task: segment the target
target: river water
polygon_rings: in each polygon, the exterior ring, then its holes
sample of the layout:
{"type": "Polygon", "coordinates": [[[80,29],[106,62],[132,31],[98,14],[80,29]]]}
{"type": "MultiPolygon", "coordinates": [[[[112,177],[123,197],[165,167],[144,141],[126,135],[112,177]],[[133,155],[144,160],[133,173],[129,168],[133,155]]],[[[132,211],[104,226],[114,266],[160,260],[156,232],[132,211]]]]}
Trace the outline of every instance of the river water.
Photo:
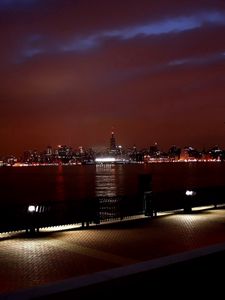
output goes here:
{"type": "Polygon", "coordinates": [[[181,163],[177,163],[154,163],[146,165],[142,164],[100,165],[55,166],[23,167],[4,167],[0,168],[0,197],[2,204],[7,203],[37,203],[51,201],[74,201],[90,197],[125,195],[130,196],[136,194],[139,187],[140,177],[143,173],[151,175],[151,189],[156,192],[168,193],[172,191],[198,188],[221,187],[225,187],[225,163],[214,162],[210,163],[181,163]]]}

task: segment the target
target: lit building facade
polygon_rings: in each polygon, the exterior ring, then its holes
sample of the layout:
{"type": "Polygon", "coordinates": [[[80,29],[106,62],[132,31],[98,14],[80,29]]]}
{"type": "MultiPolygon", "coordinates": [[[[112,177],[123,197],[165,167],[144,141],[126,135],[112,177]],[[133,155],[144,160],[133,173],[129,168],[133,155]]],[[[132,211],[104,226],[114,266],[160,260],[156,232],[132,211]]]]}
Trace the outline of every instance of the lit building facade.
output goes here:
{"type": "Polygon", "coordinates": [[[113,131],[111,132],[110,145],[110,151],[114,151],[112,152],[116,151],[116,141],[115,136],[113,131]]]}

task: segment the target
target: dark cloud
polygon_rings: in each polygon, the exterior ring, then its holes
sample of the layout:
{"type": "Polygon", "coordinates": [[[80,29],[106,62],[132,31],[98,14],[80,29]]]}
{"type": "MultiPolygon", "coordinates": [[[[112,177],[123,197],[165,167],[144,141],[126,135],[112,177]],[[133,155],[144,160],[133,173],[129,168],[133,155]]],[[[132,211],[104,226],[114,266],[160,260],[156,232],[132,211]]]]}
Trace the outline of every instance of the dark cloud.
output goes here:
{"type": "Polygon", "coordinates": [[[37,0],[1,0],[0,5],[0,9],[5,10],[21,10],[26,8],[30,8],[31,7],[39,1],[37,0]]]}

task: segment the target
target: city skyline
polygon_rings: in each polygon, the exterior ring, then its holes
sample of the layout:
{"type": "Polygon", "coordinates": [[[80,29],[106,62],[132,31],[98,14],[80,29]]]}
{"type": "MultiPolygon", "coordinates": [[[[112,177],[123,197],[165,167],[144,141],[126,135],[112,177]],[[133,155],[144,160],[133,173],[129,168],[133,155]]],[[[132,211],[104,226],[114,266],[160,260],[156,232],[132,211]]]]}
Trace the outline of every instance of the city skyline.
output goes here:
{"type": "Polygon", "coordinates": [[[199,149],[210,148],[217,144],[220,148],[225,149],[225,117],[224,113],[225,75],[225,2],[220,0],[178,1],[134,1],[104,1],[20,0],[0,1],[1,38],[0,61],[0,99],[1,103],[0,118],[0,154],[5,155],[13,153],[20,154],[26,149],[43,149],[48,145],[55,145],[59,144],[88,147],[101,147],[108,146],[108,137],[112,127],[115,129],[117,140],[127,147],[135,144],[140,148],[150,146],[156,141],[162,149],[167,149],[174,144],[180,147],[191,145],[199,149]]]}
{"type": "Polygon", "coordinates": [[[96,147],[90,144],[87,148],[80,145],[75,146],[63,144],[53,145],[48,144],[45,148],[39,149],[36,147],[28,149],[23,149],[23,151],[18,154],[14,152],[7,155],[2,155],[0,152],[0,159],[2,158],[6,161],[8,160],[14,162],[18,160],[26,160],[26,157],[30,159],[30,157],[34,158],[38,160],[44,155],[44,161],[47,157],[47,161],[51,157],[56,157],[58,158],[63,157],[67,157],[70,159],[77,156],[82,157],[86,159],[91,160],[98,155],[106,157],[114,157],[124,155],[131,155],[135,153],[137,154],[138,160],[144,160],[144,156],[159,158],[165,157],[175,157],[175,155],[179,159],[180,155],[184,157],[188,156],[197,158],[198,160],[201,158],[205,159],[209,155],[215,158],[222,158],[224,161],[225,150],[217,144],[214,145],[209,148],[197,148],[193,145],[187,144],[185,146],[181,146],[176,144],[171,144],[167,149],[163,148],[156,142],[149,145],[145,145],[144,147],[139,147],[136,144],[132,145],[124,145],[118,142],[114,129],[110,132],[108,143],[101,147],[96,147]]]}
{"type": "Polygon", "coordinates": [[[0,153],[0,158],[6,156],[15,156],[19,157],[25,153],[30,151],[33,152],[43,153],[49,151],[49,149],[56,150],[64,147],[73,151],[88,151],[90,150],[96,153],[104,153],[106,150],[112,153],[118,149],[122,149],[126,151],[130,149],[135,149],[138,151],[143,151],[148,150],[155,147],[162,153],[166,153],[170,151],[174,147],[178,149],[185,149],[190,148],[197,151],[202,152],[206,151],[207,153],[213,149],[219,149],[224,152],[225,150],[220,144],[209,145],[211,147],[196,147],[196,145],[192,145],[187,143],[183,145],[170,143],[170,145],[166,148],[165,146],[164,148],[156,141],[150,144],[146,144],[141,146],[135,143],[131,145],[125,145],[118,140],[116,132],[112,129],[104,144],[105,145],[98,146],[89,144],[86,146],[81,145],[81,143],[71,144],[67,144],[59,143],[55,145],[52,145],[49,143],[41,148],[36,147],[34,143],[33,149],[32,147],[28,148],[24,148],[19,153],[15,151],[7,154],[0,153]]]}

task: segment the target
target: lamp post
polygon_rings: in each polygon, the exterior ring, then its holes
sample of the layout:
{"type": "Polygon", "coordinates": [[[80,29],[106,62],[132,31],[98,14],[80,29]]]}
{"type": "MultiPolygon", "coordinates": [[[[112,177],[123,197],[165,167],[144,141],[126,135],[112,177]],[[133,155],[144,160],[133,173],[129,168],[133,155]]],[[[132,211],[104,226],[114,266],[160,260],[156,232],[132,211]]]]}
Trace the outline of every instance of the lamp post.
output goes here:
{"type": "Polygon", "coordinates": [[[38,222],[38,218],[37,214],[39,213],[39,206],[37,205],[29,205],[27,209],[28,219],[26,231],[32,233],[38,232],[39,230],[38,222]]]}
{"type": "Polygon", "coordinates": [[[184,207],[184,212],[187,213],[191,213],[192,211],[192,202],[193,198],[196,194],[196,192],[192,190],[186,190],[185,192],[184,207]]]}

